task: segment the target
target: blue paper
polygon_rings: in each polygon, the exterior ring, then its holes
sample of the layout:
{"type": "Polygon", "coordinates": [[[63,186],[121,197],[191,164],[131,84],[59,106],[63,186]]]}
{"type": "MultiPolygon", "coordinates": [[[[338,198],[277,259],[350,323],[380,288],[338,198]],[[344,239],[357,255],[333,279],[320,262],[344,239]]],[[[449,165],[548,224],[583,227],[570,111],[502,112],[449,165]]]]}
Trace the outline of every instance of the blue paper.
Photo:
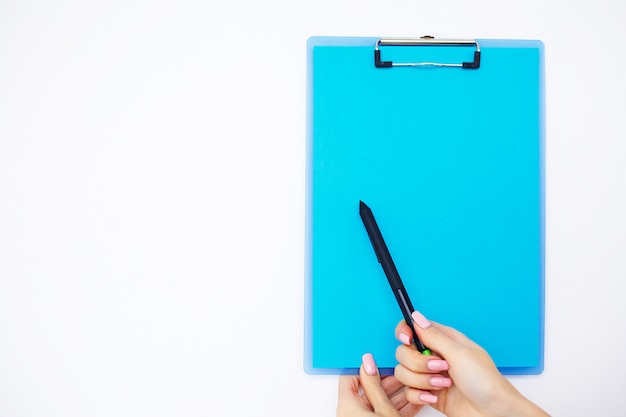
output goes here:
{"type": "MultiPolygon", "coordinates": [[[[374,68],[373,61],[375,38],[341,38],[313,37],[308,42],[307,241],[305,328],[305,370],[312,374],[356,373],[363,353],[372,352],[383,373],[391,373],[396,364],[394,327],[403,318],[358,214],[360,199],[371,207],[415,308],[432,320],[455,327],[486,348],[503,374],[535,374],[543,371],[544,285],[544,131],[543,44],[538,41],[479,40],[482,62],[479,69],[441,68],[374,68]]],[[[472,48],[426,47],[434,59],[471,60],[472,48]]],[[[422,47],[396,47],[384,49],[384,59],[414,59],[409,54],[424,54],[422,47]]]]}

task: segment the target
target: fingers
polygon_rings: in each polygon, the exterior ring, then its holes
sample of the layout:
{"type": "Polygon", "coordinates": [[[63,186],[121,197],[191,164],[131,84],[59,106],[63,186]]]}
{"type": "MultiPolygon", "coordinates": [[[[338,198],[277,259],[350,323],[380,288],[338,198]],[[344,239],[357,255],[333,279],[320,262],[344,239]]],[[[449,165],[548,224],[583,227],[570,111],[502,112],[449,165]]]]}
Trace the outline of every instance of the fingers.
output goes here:
{"type": "Polygon", "coordinates": [[[452,386],[452,380],[447,376],[438,374],[414,372],[401,364],[396,366],[394,373],[397,379],[407,386],[413,387],[425,390],[438,390],[452,386]]]}
{"type": "Polygon", "coordinates": [[[443,333],[442,329],[431,323],[418,313],[415,313],[412,318],[418,336],[422,342],[436,353],[432,355],[425,355],[419,352],[411,343],[412,329],[403,321],[396,326],[396,336],[403,344],[396,349],[396,358],[399,363],[395,368],[394,375],[399,381],[406,385],[405,396],[410,403],[421,405],[428,404],[435,404],[438,400],[439,391],[451,387],[454,383],[447,373],[450,367],[448,361],[437,355],[440,354],[444,357],[458,347],[459,341],[450,337],[452,332],[443,333]]]}
{"type": "Polygon", "coordinates": [[[382,378],[382,385],[385,392],[392,404],[396,410],[400,410],[407,406],[408,402],[404,394],[404,385],[400,382],[393,376],[387,376],[382,378]]]}
{"type": "Polygon", "coordinates": [[[360,369],[360,380],[365,395],[376,413],[382,416],[389,417],[398,415],[398,411],[389,398],[383,387],[377,366],[372,355],[368,353],[362,356],[362,365],[360,369]]]}
{"type": "Polygon", "coordinates": [[[413,346],[401,345],[396,350],[396,358],[400,364],[404,365],[409,370],[414,372],[429,373],[437,373],[448,370],[449,366],[448,362],[435,355],[426,355],[419,353],[413,346]]]}
{"type": "Polygon", "coordinates": [[[417,392],[417,390],[408,397],[412,399],[410,403],[405,393],[406,388],[404,384],[398,380],[393,376],[382,377],[382,386],[395,409],[399,411],[401,417],[414,417],[421,408],[426,404],[430,404],[433,402],[419,400],[419,394],[426,393],[423,391],[417,392]]]}
{"type": "Polygon", "coordinates": [[[513,387],[500,373],[488,353],[480,346],[453,328],[430,322],[418,312],[413,312],[411,324],[421,341],[440,357],[423,355],[405,341],[412,331],[408,324],[403,322],[396,327],[396,335],[403,344],[397,348],[396,355],[399,363],[394,374],[399,381],[407,385],[405,396],[410,403],[419,404],[440,402],[434,408],[441,410],[448,407],[452,397],[449,393],[457,393],[454,398],[464,397],[477,411],[493,409],[495,399],[501,394],[494,394],[515,392],[513,387]],[[454,387],[454,391],[449,391],[447,387],[454,387]]]}
{"type": "Polygon", "coordinates": [[[438,357],[420,354],[415,348],[401,344],[396,351],[396,358],[399,363],[395,368],[394,375],[398,381],[407,386],[423,390],[439,390],[450,387],[453,381],[444,373],[450,368],[448,362],[438,357]]]}
{"type": "MultiPolygon", "coordinates": [[[[429,321],[420,313],[416,311],[412,314],[414,327],[421,341],[432,350],[437,352],[447,359],[451,358],[460,346],[469,346],[474,347],[475,343],[466,337],[461,333],[449,327],[443,326],[429,321]]],[[[412,331],[408,324],[403,321],[396,326],[396,338],[406,345],[410,345],[412,331]]]]}
{"type": "Polygon", "coordinates": [[[404,389],[404,385],[400,382],[393,376],[383,376],[381,383],[383,388],[388,397],[392,397],[404,389]]]}
{"type": "Polygon", "coordinates": [[[451,359],[462,344],[449,336],[449,332],[445,333],[441,331],[439,326],[434,326],[419,312],[415,311],[412,315],[416,332],[423,342],[432,349],[438,352],[446,358],[451,359]]]}
{"type": "Polygon", "coordinates": [[[381,378],[372,355],[367,353],[362,359],[359,376],[340,376],[338,390],[339,397],[337,408],[337,417],[362,417],[375,415],[382,417],[413,417],[420,409],[422,405],[409,403],[404,394],[404,385],[392,376],[381,378]]]}
{"type": "Polygon", "coordinates": [[[439,397],[427,391],[420,390],[413,388],[406,388],[405,395],[408,402],[417,405],[431,405],[437,403],[439,397]]]}
{"type": "Polygon", "coordinates": [[[401,320],[396,327],[395,331],[395,335],[398,340],[404,344],[409,345],[411,344],[412,331],[409,325],[404,321],[406,320],[401,320]]]}
{"type": "Polygon", "coordinates": [[[399,412],[401,417],[415,417],[418,412],[423,408],[423,404],[418,404],[412,403],[407,401],[405,395],[401,396],[405,401],[403,402],[407,405],[405,405],[401,408],[399,408],[399,412]]]}

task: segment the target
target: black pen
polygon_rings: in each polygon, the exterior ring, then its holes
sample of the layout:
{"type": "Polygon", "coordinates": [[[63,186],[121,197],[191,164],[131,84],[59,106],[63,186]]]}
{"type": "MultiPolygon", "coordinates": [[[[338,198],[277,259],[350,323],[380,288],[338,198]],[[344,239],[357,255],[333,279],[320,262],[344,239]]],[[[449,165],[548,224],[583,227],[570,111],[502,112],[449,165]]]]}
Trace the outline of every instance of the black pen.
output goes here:
{"type": "Polygon", "coordinates": [[[412,317],[413,307],[384,240],[371,210],[363,201],[360,201],[360,206],[359,213],[367,232],[379,262],[381,264],[393,292],[406,322],[412,329],[414,342],[417,348],[422,354],[431,355],[431,351],[421,342],[415,330],[412,317]]]}

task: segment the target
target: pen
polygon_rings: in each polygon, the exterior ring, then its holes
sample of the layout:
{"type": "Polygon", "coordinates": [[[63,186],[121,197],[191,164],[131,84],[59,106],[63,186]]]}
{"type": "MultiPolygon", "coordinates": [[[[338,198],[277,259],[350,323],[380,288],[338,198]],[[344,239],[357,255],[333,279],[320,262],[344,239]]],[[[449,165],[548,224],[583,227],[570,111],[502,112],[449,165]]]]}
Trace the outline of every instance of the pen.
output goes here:
{"type": "Polygon", "coordinates": [[[379,262],[381,264],[393,292],[407,324],[410,324],[413,334],[413,339],[418,351],[426,355],[431,355],[431,351],[421,342],[417,335],[411,314],[414,310],[410,300],[384,240],[371,210],[363,201],[360,201],[360,206],[359,213],[367,232],[379,262]]]}

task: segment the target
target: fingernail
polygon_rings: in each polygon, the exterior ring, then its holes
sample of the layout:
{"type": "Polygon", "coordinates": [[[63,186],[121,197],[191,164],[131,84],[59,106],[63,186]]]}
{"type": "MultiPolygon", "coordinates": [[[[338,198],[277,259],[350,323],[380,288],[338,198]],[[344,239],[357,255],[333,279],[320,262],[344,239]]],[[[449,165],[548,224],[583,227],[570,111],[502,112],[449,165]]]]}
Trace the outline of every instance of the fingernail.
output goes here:
{"type": "Polygon", "coordinates": [[[438,371],[444,371],[449,369],[449,365],[447,361],[443,360],[439,360],[433,359],[435,360],[430,360],[427,362],[427,366],[429,370],[438,371]]]}
{"type": "Polygon", "coordinates": [[[422,401],[426,403],[432,404],[437,402],[437,398],[435,395],[428,393],[423,393],[419,395],[419,399],[422,401]]]}
{"type": "Polygon", "coordinates": [[[450,378],[440,377],[432,377],[430,380],[431,385],[434,387],[449,387],[452,385],[452,381],[450,378]]]}
{"type": "Polygon", "coordinates": [[[411,344],[411,340],[410,336],[405,333],[399,333],[399,335],[398,337],[401,342],[406,345],[410,345],[411,344]]]}
{"type": "Polygon", "coordinates": [[[367,353],[363,355],[362,360],[364,368],[366,374],[372,376],[377,375],[377,367],[372,354],[371,353],[367,353]]]}
{"type": "Polygon", "coordinates": [[[426,329],[431,326],[430,322],[420,313],[418,311],[414,311],[412,314],[413,321],[421,328],[426,329]]]}

